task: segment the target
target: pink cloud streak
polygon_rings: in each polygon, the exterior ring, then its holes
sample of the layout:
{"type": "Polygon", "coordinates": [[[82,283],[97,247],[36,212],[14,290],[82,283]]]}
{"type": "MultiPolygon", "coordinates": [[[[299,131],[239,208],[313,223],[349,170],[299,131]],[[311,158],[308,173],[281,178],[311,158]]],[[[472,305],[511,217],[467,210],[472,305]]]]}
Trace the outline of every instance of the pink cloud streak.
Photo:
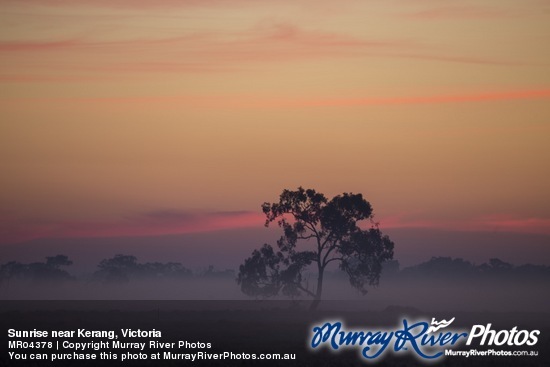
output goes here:
{"type": "Polygon", "coordinates": [[[160,211],[126,218],[111,222],[57,221],[19,220],[12,218],[3,218],[3,223],[0,227],[0,243],[15,243],[40,238],[125,237],[196,233],[217,231],[221,230],[254,227],[262,227],[265,218],[261,213],[249,212],[230,212],[196,213],[160,211]]]}
{"type": "Polygon", "coordinates": [[[131,105],[135,107],[142,106],[146,109],[156,105],[164,107],[188,105],[198,107],[233,108],[302,108],[337,107],[403,105],[422,105],[456,103],[489,102],[523,100],[550,99],[550,89],[527,89],[523,90],[513,90],[497,92],[488,92],[418,96],[401,96],[358,98],[266,98],[247,95],[233,96],[172,96],[118,97],[92,98],[5,98],[0,100],[7,103],[50,102],[67,102],[88,103],[92,104],[103,103],[118,105],[131,105]]]}
{"type": "Polygon", "coordinates": [[[418,228],[459,231],[476,232],[506,232],[550,235],[550,218],[545,218],[531,217],[523,218],[500,214],[460,220],[419,219],[411,219],[412,215],[401,214],[383,218],[379,220],[381,228],[418,228]]]}
{"type": "MultiPolygon", "coordinates": [[[[159,8],[176,8],[199,7],[218,7],[223,5],[228,6],[240,4],[254,4],[253,0],[26,0],[25,3],[35,5],[57,7],[71,7],[80,6],[110,8],[144,9],[159,8]]],[[[13,0],[3,0],[7,3],[21,5],[21,1],[13,0]]]]}
{"type": "Polygon", "coordinates": [[[311,107],[334,106],[359,106],[382,105],[431,104],[452,103],[475,102],[502,101],[513,100],[550,98],[550,89],[542,89],[540,90],[526,90],[514,91],[473,93],[467,94],[422,96],[400,97],[374,98],[321,99],[313,100],[303,100],[295,102],[297,106],[311,107]]]}
{"type": "Polygon", "coordinates": [[[21,41],[0,41],[0,53],[4,54],[6,67],[3,72],[18,76],[23,83],[35,77],[39,69],[54,81],[55,75],[62,79],[68,73],[100,74],[118,76],[122,74],[139,75],[150,73],[180,73],[235,72],[259,63],[263,64],[329,58],[372,57],[405,58],[443,62],[516,66],[525,65],[520,62],[479,58],[445,54],[424,45],[409,41],[385,39],[366,39],[336,32],[307,29],[288,23],[271,23],[257,26],[250,29],[228,33],[214,32],[198,32],[167,38],[113,40],[73,39],[39,41],[35,40],[21,41]],[[27,70],[24,65],[31,65],[34,74],[26,77],[27,70]],[[36,63],[44,53],[48,55],[47,61],[36,63]],[[78,57],[78,62],[71,62],[73,56],[78,57]]]}
{"type": "Polygon", "coordinates": [[[442,7],[419,11],[405,14],[405,17],[413,19],[426,20],[438,20],[461,19],[484,19],[495,18],[510,17],[513,15],[508,11],[484,7],[462,6],[455,6],[451,7],[442,7]]]}
{"type": "MultiPolygon", "coordinates": [[[[265,218],[262,213],[244,211],[238,212],[191,213],[187,212],[159,211],[130,217],[111,222],[99,221],[92,222],[76,221],[45,221],[16,219],[12,217],[4,216],[0,229],[0,244],[16,243],[41,238],[75,238],[98,237],[132,237],[212,232],[222,230],[245,228],[262,228],[265,218]]],[[[384,217],[376,220],[383,231],[389,229],[412,228],[469,232],[494,232],[535,234],[550,235],[550,218],[528,217],[523,218],[505,215],[493,215],[459,220],[415,219],[419,216],[408,213],[384,217]]]]}

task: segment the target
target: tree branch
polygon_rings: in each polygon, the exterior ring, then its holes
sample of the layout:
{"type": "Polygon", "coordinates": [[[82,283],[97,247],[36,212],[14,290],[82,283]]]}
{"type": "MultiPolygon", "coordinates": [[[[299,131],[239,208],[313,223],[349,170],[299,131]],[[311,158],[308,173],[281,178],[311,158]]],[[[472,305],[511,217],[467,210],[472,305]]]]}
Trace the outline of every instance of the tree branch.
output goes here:
{"type": "Polygon", "coordinates": [[[313,234],[312,234],[308,236],[297,236],[298,239],[303,239],[305,240],[317,237],[313,234]]]}
{"type": "Polygon", "coordinates": [[[343,260],[343,258],[339,257],[335,258],[332,258],[327,261],[326,261],[325,265],[326,265],[332,261],[343,260]]]}
{"type": "Polygon", "coordinates": [[[331,231],[327,236],[321,246],[322,249],[324,249],[324,248],[328,242],[331,238],[334,233],[334,231],[331,231]]]}
{"type": "Polygon", "coordinates": [[[323,258],[323,266],[326,266],[332,259],[331,260],[330,258],[328,262],[327,259],[330,253],[335,249],[339,248],[339,246],[335,243],[331,246],[330,246],[325,255],[323,258]]]}

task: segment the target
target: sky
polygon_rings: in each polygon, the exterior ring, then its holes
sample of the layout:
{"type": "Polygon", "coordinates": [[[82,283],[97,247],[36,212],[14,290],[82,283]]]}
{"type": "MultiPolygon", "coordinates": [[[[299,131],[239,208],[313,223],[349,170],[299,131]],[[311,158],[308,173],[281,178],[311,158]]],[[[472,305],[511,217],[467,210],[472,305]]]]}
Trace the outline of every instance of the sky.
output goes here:
{"type": "Polygon", "coordinates": [[[1,0],[0,11],[0,247],[45,238],[131,237],[199,233],[262,227],[261,203],[276,200],[283,189],[314,188],[330,197],[343,192],[362,193],[372,204],[381,229],[397,229],[550,235],[550,2],[544,0],[500,1],[394,0],[385,1],[241,0],[42,0],[17,1],[1,0]]]}

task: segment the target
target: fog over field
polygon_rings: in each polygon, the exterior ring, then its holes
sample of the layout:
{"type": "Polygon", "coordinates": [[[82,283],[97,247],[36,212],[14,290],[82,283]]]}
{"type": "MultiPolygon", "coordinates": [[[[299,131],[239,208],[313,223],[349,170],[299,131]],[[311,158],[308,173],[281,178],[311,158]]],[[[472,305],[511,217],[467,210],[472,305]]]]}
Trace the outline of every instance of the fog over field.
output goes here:
{"type": "MultiPolygon", "coordinates": [[[[351,287],[344,273],[334,268],[326,275],[323,290],[324,303],[335,305],[333,301],[352,302],[354,306],[366,310],[384,310],[396,307],[424,312],[443,310],[453,311],[522,312],[546,312],[550,307],[550,301],[546,291],[550,284],[550,267],[529,265],[516,266],[496,260],[477,266],[464,260],[440,257],[399,270],[395,261],[388,265],[383,273],[378,287],[370,287],[365,297],[351,287]]],[[[159,263],[144,263],[139,266],[157,266],[157,274],[152,276],[148,273],[117,273],[114,277],[101,271],[78,277],[70,276],[47,279],[39,279],[28,276],[4,278],[0,286],[0,299],[5,300],[256,300],[260,303],[267,299],[246,297],[236,282],[236,271],[229,269],[220,270],[213,267],[196,272],[180,267],[170,273],[159,273],[159,267],[170,265],[159,263]]],[[[312,288],[316,277],[315,273],[305,273],[306,279],[311,279],[312,288]]],[[[294,297],[304,305],[310,300],[306,297],[294,297]]],[[[268,300],[292,300],[290,297],[270,297],[268,300]]]]}
{"type": "MultiPolygon", "coordinates": [[[[393,307],[413,308],[419,311],[436,311],[441,310],[503,312],[521,311],[526,312],[544,312],[550,309],[550,301],[545,291],[549,288],[550,282],[528,283],[490,282],[479,284],[468,281],[460,281],[452,282],[411,280],[403,282],[397,281],[382,282],[381,286],[370,290],[366,296],[362,296],[353,290],[345,280],[330,280],[325,285],[325,301],[356,301],[364,310],[382,310],[393,307]]],[[[20,284],[3,285],[0,294],[1,300],[251,300],[242,293],[233,279],[192,279],[185,281],[136,281],[123,285],[74,282],[60,285],[20,284]]],[[[319,306],[323,309],[323,301],[319,306]]]]}
{"type": "MultiPolygon", "coordinates": [[[[3,245],[0,257],[0,263],[14,260],[24,262],[42,261],[44,257],[59,254],[66,254],[73,262],[71,273],[82,274],[93,272],[101,259],[118,254],[132,254],[142,261],[177,261],[194,271],[206,268],[210,265],[223,269],[236,269],[250,253],[264,243],[274,243],[281,235],[280,230],[274,226],[267,228],[257,228],[238,229],[192,234],[132,237],[45,238],[9,245],[3,245]]],[[[395,257],[404,266],[414,265],[428,260],[430,256],[443,256],[460,257],[479,264],[495,257],[516,265],[528,263],[535,264],[550,264],[550,235],[501,232],[459,232],[425,229],[399,229],[395,228],[386,230],[382,230],[395,242],[395,257]]]]}

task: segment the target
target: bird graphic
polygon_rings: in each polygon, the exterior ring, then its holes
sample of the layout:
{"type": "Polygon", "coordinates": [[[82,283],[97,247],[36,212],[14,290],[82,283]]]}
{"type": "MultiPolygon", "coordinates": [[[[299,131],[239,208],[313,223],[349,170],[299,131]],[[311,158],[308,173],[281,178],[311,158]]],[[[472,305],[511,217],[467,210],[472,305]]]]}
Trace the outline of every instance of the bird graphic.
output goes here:
{"type": "Polygon", "coordinates": [[[455,319],[455,317],[454,317],[448,321],[444,319],[439,322],[437,322],[435,318],[432,318],[431,325],[428,329],[427,331],[428,333],[432,333],[444,328],[448,327],[455,319]]]}

